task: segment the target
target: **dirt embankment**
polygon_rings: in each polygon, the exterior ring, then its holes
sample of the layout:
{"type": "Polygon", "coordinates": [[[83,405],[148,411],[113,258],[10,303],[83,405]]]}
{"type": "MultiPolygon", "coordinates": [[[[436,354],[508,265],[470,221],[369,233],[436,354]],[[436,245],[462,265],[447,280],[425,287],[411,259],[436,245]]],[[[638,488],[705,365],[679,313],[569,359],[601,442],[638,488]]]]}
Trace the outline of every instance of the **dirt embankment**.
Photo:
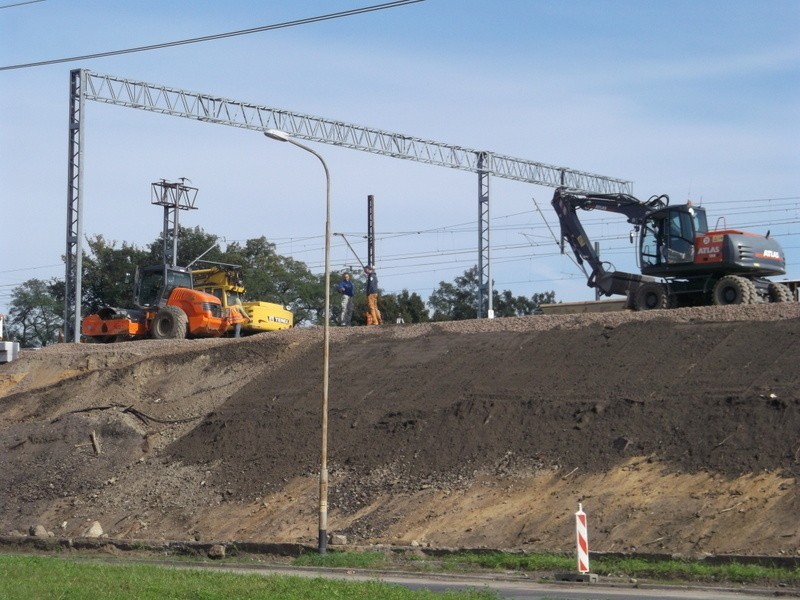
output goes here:
{"type": "MultiPolygon", "coordinates": [[[[489,321],[332,330],[330,387],[330,530],[362,543],[429,543],[436,546],[482,546],[568,551],[573,545],[572,515],[581,501],[589,517],[593,549],[697,553],[797,554],[800,550],[797,477],[800,472],[800,305],[786,304],[520,318],[489,321]]],[[[3,453],[0,466],[0,534],[41,523],[59,535],[79,536],[96,519],[111,537],[314,542],[317,532],[317,474],[319,466],[322,356],[319,328],[260,335],[242,340],[148,341],[114,345],[63,345],[29,353],[0,369],[0,426],[3,453]]]]}

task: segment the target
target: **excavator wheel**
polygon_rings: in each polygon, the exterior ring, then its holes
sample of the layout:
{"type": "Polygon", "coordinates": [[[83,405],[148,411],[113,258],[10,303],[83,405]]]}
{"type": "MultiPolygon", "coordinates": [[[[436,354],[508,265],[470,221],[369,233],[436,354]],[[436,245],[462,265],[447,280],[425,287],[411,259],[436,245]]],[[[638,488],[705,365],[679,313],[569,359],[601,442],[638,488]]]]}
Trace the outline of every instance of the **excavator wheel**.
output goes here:
{"type": "Polygon", "coordinates": [[[666,287],[663,284],[655,282],[649,282],[641,285],[636,291],[634,302],[635,309],[639,311],[660,309],[664,309],[668,308],[668,296],[666,287]]]}
{"type": "Polygon", "coordinates": [[[188,325],[188,320],[187,316],[182,309],[174,306],[165,306],[158,311],[151,324],[150,334],[153,339],[182,339],[186,337],[188,325]]]}
{"type": "Polygon", "coordinates": [[[626,301],[626,310],[636,310],[636,298],[635,291],[629,290],[627,294],[626,301]]]}
{"type": "Polygon", "coordinates": [[[793,302],[794,300],[790,288],[784,284],[776,283],[770,283],[768,286],[768,294],[770,302],[776,303],[793,302]]]}
{"type": "Polygon", "coordinates": [[[755,303],[757,296],[754,284],[744,277],[734,275],[730,275],[721,278],[715,285],[713,291],[713,304],[718,305],[746,304],[755,303]]]}

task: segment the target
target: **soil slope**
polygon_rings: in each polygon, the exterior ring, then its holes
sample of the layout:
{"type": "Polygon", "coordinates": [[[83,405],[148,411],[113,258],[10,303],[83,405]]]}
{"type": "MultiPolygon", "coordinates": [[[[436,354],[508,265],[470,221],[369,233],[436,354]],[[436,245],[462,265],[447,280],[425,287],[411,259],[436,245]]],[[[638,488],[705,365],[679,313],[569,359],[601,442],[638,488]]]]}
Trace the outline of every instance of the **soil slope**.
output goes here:
{"type": "MultiPolygon", "coordinates": [[[[800,554],[798,478],[800,471],[800,305],[778,304],[505,319],[457,323],[333,329],[331,351],[329,433],[330,502],[329,533],[345,533],[351,542],[570,550],[574,544],[573,515],[580,501],[588,516],[593,551],[770,554],[800,554]]],[[[26,353],[17,361],[0,367],[0,535],[41,524],[60,536],[81,536],[96,519],[110,537],[137,539],[259,540],[315,543],[317,531],[322,366],[321,329],[298,329],[237,340],[146,341],[112,345],[61,345],[26,353]]]]}

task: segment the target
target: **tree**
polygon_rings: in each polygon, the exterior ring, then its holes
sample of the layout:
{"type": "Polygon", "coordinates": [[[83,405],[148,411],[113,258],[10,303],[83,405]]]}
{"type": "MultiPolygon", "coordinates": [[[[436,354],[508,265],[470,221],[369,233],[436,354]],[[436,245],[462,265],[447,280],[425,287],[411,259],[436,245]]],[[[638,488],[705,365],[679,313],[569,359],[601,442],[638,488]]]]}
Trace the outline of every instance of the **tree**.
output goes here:
{"type": "MultiPolygon", "coordinates": [[[[220,240],[219,236],[205,232],[201,227],[188,228],[179,225],[178,238],[177,266],[187,266],[202,256],[201,260],[216,262],[226,262],[224,252],[219,244],[220,240]]],[[[163,240],[163,231],[154,242],[150,243],[148,247],[149,255],[147,264],[160,264],[164,261],[163,240]]]]}
{"type": "Polygon", "coordinates": [[[116,248],[116,241],[107,242],[102,235],[86,240],[91,254],[83,257],[84,266],[82,292],[82,302],[90,314],[103,306],[127,307],[131,305],[133,294],[133,281],[136,268],[149,262],[147,252],[123,241],[121,248],[116,248]]]}
{"type": "Polygon", "coordinates": [[[539,308],[543,304],[552,304],[557,302],[556,299],[555,290],[550,291],[541,293],[534,293],[531,297],[531,299],[535,305],[535,309],[534,310],[539,308]]]}
{"type": "Polygon", "coordinates": [[[379,301],[379,306],[385,321],[391,320],[393,323],[399,316],[404,323],[420,323],[430,321],[430,316],[423,300],[417,293],[410,293],[405,288],[400,294],[388,294],[380,296],[379,301]]]}
{"type": "Polygon", "coordinates": [[[456,276],[454,283],[440,282],[439,288],[429,297],[429,303],[433,309],[432,321],[441,321],[473,319],[477,317],[478,295],[478,270],[475,266],[465,271],[462,276],[456,276]]]}
{"type": "MultiPolygon", "coordinates": [[[[295,324],[299,324],[306,321],[318,324],[323,324],[324,304],[324,275],[316,276],[306,269],[306,274],[300,276],[292,282],[292,288],[295,292],[296,296],[288,305],[294,314],[295,324]]],[[[287,259],[292,262],[305,268],[305,264],[299,261],[287,259]]],[[[334,306],[330,306],[333,315],[334,306]]]]}
{"type": "MultiPolygon", "coordinates": [[[[478,294],[479,286],[477,265],[468,270],[461,276],[455,278],[454,283],[440,282],[439,288],[430,296],[429,303],[434,310],[432,319],[435,321],[473,319],[477,317],[479,299],[478,294]]],[[[495,317],[521,316],[534,314],[540,304],[555,302],[555,292],[534,293],[530,298],[523,296],[514,296],[510,290],[497,291],[493,290],[492,300],[495,317]]]]}
{"type": "MultiPolygon", "coordinates": [[[[237,243],[230,244],[223,255],[223,261],[242,266],[247,299],[268,301],[289,306],[294,314],[295,325],[308,321],[321,324],[324,307],[324,275],[313,275],[303,262],[278,254],[275,249],[275,245],[263,237],[247,240],[243,246],[237,243]]],[[[333,273],[331,279],[335,281],[333,273]]]]}
{"type": "Polygon", "coordinates": [[[29,348],[46,346],[59,340],[59,334],[63,327],[63,305],[55,298],[53,286],[59,283],[54,280],[49,283],[38,279],[30,279],[12,290],[9,317],[9,325],[10,337],[19,342],[21,347],[29,348]]]}
{"type": "Polygon", "coordinates": [[[551,291],[542,293],[535,293],[529,298],[522,296],[513,296],[510,290],[505,290],[501,293],[494,289],[493,296],[493,308],[496,317],[500,317],[523,316],[535,314],[540,304],[554,303],[555,299],[555,292],[551,291]]]}

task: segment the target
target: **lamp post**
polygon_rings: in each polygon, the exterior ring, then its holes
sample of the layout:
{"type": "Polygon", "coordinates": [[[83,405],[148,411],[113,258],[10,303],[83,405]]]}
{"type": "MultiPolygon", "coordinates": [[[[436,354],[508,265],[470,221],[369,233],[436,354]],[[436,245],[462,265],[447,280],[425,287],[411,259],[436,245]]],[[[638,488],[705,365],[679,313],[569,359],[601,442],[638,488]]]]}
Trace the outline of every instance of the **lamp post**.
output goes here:
{"type": "Polygon", "coordinates": [[[325,234],[325,283],[323,337],[323,386],[321,412],[321,461],[319,481],[319,529],[318,548],[320,554],[325,554],[327,550],[328,479],[327,458],[328,416],[329,360],[330,336],[330,278],[331,216],[330,175],[328,167],[322,156],[311,148],[298,142],[281,130],[270,129],[264,132],[265,136],[278,141],[288,142],[316,156],[322,164],[325,172],[326,180],[326,211],[325,234]]]}

